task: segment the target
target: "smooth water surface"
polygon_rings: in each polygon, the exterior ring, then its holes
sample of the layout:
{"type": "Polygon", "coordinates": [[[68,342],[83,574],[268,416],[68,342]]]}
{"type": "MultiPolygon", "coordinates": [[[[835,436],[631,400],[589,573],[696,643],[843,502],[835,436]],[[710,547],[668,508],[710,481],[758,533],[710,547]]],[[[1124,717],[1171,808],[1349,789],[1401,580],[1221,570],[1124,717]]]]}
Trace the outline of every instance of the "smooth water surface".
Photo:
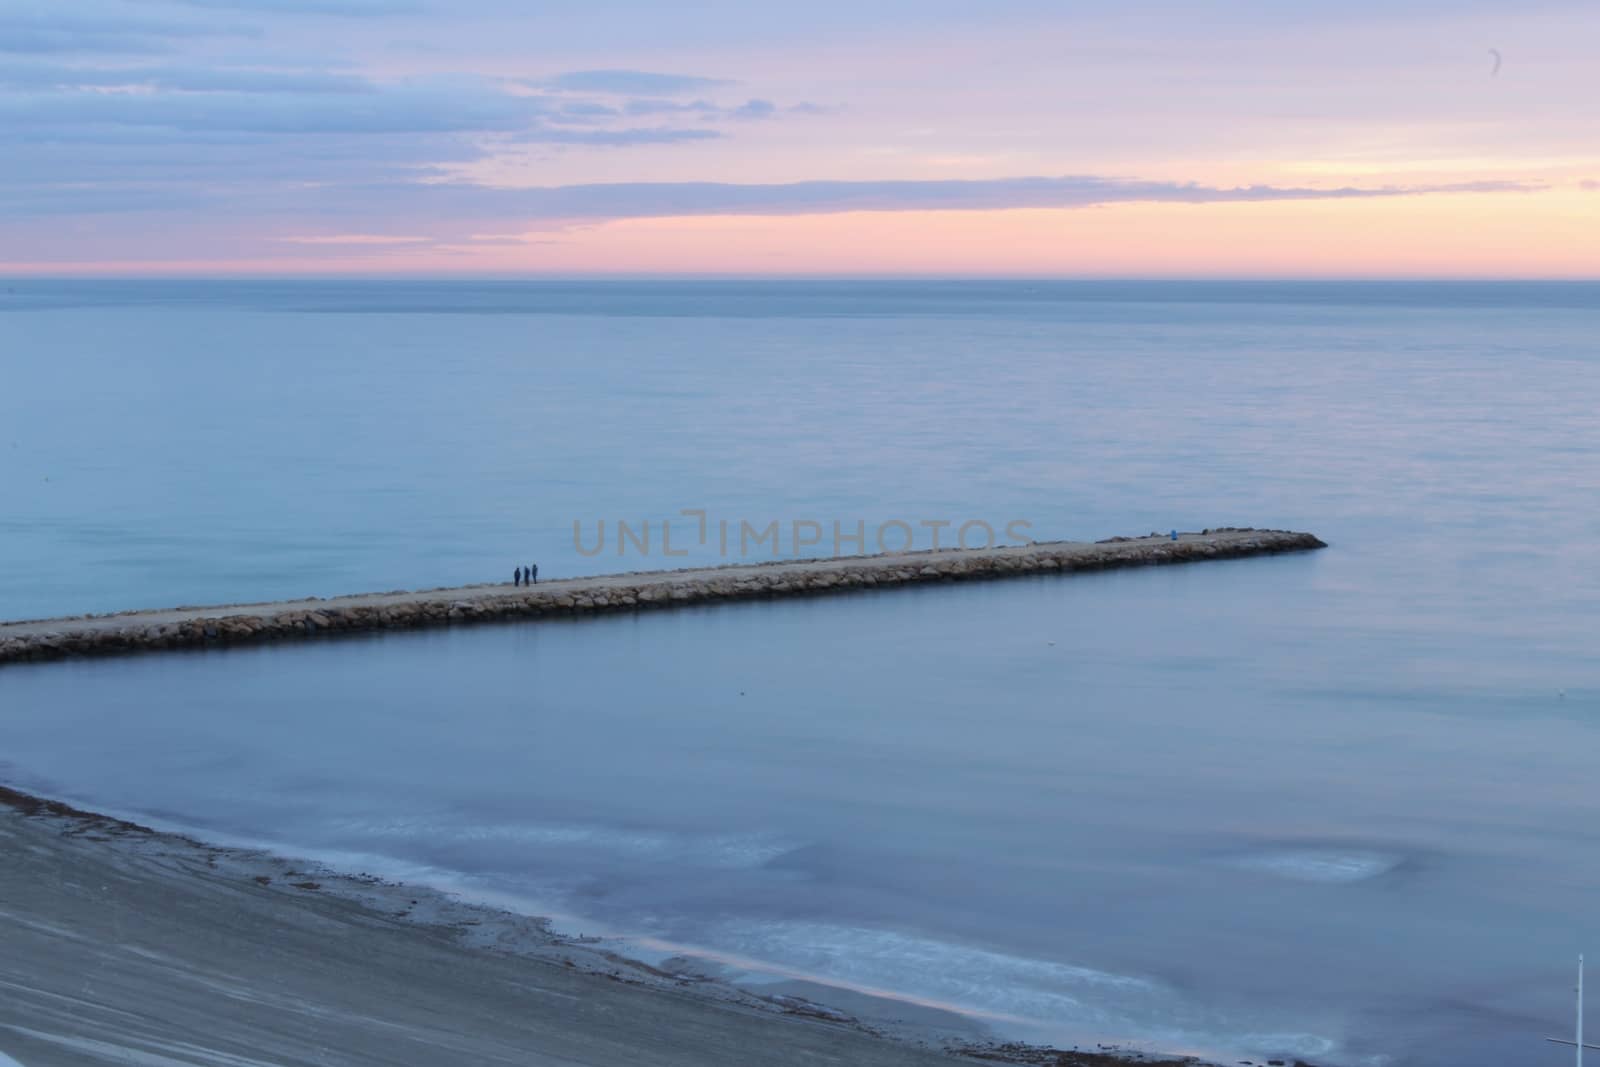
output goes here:
{"type": "Polygon", "coordinates": [[[903,283],[541,285],[17,283],[1,304],[0,613],[8,617],[486,580],[532,557],[549,576],[685,563],[574,552],[572,520],[670,517],[687,507],[750,520],[1027,519],[1041,538],[1250,523],[1313,530],[1334,546],[1318,554],[1172,568],[165,657],[31,666],[0,671],[0,778],[128,814],[414,872],[563,916],[562,922],[962,1009],[1032,1036],[1303,1056],[1317,1063],[1555,1064],[1571,1054],[1541,1040],[1570,1029],[1570,959],[1597,933],[1600,673],[1594,654],[1600,512],[1593,412],[1600,395],[1600,287],[903,283]]]}

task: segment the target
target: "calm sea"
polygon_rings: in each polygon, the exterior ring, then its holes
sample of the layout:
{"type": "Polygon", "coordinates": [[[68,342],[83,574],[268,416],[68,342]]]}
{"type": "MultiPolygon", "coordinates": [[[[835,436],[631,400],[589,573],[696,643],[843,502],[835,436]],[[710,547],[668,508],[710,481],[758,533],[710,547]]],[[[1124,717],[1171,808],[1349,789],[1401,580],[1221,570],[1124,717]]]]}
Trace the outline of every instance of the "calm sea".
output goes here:
{"type": "Polygon", "coordinates": [[[562,917],[563,925],[696,952],[755,982],[768,970],[950,1006],[1030,1037],[1301,1057],[1316,1063],[1493,1066],[1565,1062],[1573,957],[1600,951],[1600,493],[1600,286],[1577,284],[8,282],[0,285],[0,618],[505,580],[526,561],[549,577],[720,560],[685,508],[737,525],[888,523],[1026,521],[1041,540],[1245,524],[1312,530],[1333,545],[1317,555],[599,619],[0,671],[0,779],[109,810],[416,875],[562,917]],[[615,550],[616,520],[656,529],[651,556],[615,550]],[[661,521],[687,556],[661,556],[661,521]]]}

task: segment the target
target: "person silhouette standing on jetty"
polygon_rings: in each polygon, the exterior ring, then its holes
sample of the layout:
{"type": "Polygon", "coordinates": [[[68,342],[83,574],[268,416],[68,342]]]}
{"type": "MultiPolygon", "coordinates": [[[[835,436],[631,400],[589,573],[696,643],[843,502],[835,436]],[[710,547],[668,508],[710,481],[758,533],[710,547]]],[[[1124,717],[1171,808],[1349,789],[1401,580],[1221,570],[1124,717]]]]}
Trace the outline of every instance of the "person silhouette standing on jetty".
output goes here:
{"type": "Polygon", "coordinates": [[[525,573],[527,577],[529,584],[537,584],[537,580],[538,568],[536,564],[530,564],[525,573]]]}
{"type": "Polygon", "coordinates": [[[522,568],[519,566],[514,572],[514,585],[519,586],[522,584],[523,572],[522,568]]]}

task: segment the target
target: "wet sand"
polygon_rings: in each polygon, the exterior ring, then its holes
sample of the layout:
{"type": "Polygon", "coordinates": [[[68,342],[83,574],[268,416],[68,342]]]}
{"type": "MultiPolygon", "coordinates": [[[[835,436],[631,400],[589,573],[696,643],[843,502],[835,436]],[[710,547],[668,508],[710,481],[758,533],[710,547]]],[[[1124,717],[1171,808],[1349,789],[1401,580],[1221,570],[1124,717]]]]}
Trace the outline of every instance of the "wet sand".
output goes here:
{"type": "Polygon", "coordinates": [[[159,1067],[204,1064],[250,1067],[343,1064],[657,1065],[691,1067],[834,1064],[885,1067],[1002,1061],[1084,1067],[1127,1060],[993,1043],[966,1019],[880,1000],[859,1018],[785,994],[761,995],[624,961],[595,946],[553,936],[539,920],[459,902],[436,892],[309,868],[264,853],[214,847],[0,790],[0,1064],[49,1065],[135,1064],[159,1067]]]}

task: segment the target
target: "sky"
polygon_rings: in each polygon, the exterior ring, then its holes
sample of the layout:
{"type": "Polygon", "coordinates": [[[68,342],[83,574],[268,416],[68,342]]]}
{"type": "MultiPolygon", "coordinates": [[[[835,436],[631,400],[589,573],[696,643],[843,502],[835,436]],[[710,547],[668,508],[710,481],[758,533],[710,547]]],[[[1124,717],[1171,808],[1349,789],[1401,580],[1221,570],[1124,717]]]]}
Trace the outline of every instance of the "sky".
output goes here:
{"type": "Polygon", "coordinates": [[[1379,277],[1600,278],[1600,4],[1593,0],[1187,0],[962,0],[725,0],[680,4],[639,0],[0,0],[0,273],[15,275],[942,275],[1080,277],[1379,277]]]}

